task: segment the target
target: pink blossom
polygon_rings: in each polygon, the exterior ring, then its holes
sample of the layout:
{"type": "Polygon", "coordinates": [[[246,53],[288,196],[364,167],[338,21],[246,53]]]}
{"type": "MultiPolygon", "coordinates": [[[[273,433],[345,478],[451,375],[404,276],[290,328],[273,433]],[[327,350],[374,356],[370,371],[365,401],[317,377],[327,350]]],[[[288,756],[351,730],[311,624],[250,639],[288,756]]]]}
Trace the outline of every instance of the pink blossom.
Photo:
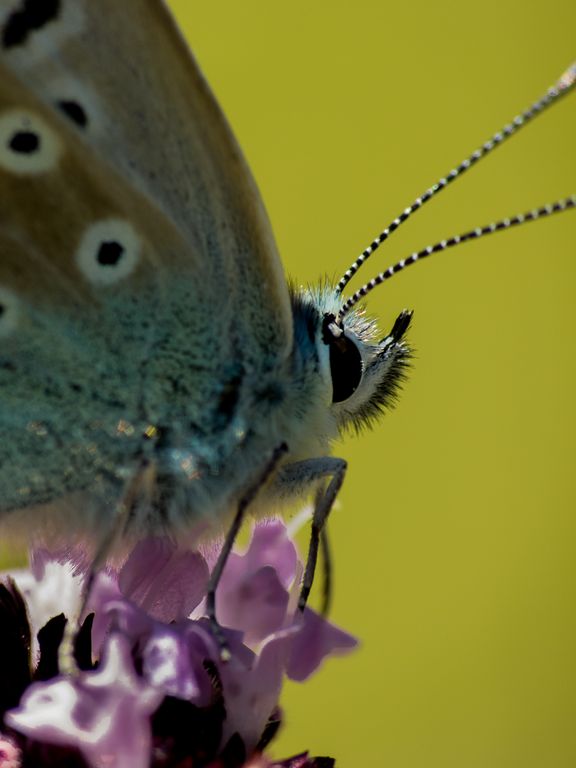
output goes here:
{"type": "Polygon", "coordinates": [[[280,723],[279,699],[284,677],[304,682],[328,656],[344,653],[355,647],[357,640],[308,608],[301,614],[296,607],[302,564],[282,522],[274,520],[256,525],[247,551],[231,553],[216,593],[217,616],[232,656],[228,662],[222,662],[221,649],[203,609],[210,568],[201,553],[180,550],[170,539],[149,538],[137,544],[121,568],[99,573],[89,598],[89,616],[77,636],[75,658],[81,671],[73,675],[58,674],[57,661],[65,620],[56,607],[60,592],[62,613],[75,617],[84,577],[77,567],[86,555],[77,552],[65,562],[42,551],[32,554],[33,571],[17,576],[32,609],[32,634],[20,590],[9,580],[0,586],[0,680],[2,731],[15,752],[0,768],[17,768],[21,752],[41,766],[57,765],[76,754],[74,765],[98,768],[164,766],[242,766],[256,768],[312,768],[333,764],[329,758],[309,758],[307,753],[273,764],[261,752],[280,723]],[[36,652],[31,636],[38,634],[36,652]]]}

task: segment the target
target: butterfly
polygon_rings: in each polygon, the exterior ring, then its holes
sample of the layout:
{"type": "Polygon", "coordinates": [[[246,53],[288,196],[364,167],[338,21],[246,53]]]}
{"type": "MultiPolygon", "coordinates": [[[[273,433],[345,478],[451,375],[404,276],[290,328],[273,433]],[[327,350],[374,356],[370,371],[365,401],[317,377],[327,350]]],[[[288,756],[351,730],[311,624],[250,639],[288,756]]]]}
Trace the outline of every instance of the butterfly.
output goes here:
{"type": "Polygon", "coordinates": [[[336,285],[298,291],[288,287],[262,201],[236,141],[164,3],[159,1],[15,0],[0,5],[0,521],[13,528],[89,537],[102,560],[112,550],[111,539],[129,540],[145,534],[162,533],[196,539],[229,531],[216,570],[216,581],[246,511],[255,514],[279,502],[315,492],[312,539],[300,605],[304,605],[310,589],[324,524],[346,473],[346,461],[329,455],[332,441],[345,430],[373,422],[396,398],[412,353],[406,339],[412,313],[403,310],[386,334],[359,309],[359,300],[384,279],[429,253],[417,255],[377,277],[346,301],[341,296],[347,282],[381,241],[436,192],[421,197],[374,242],[336,285]]]}
{"type": "Polygon", "coordinates": [[[253,180],[233,136],[163,2],[98,3],[60,0],[2,3],[0,97],[0,172],[2,176],[0,362],[0,519],[35,532],[40,526],[100,541],[121,526],[123,536],[194,530],[206,535],[223,530],[240,504],[265,508],[274,499],[300,494],[328,476],[334,478],[332,497],[344,474],[344,461],[326,457],[331,439],[346,425],[372,418],[394,395],[410,351],[403,341],[408,315],[382,341],[374,340],[375,328],[359,316],[351,316],[348,334],[336,347],[336,363],[322,339],[324,314],[337,309],[338,300],[329,293],[295,294],[288,289],[265,211],[253,180]],[[345,361],[352,353],[355,367],[350,380],[345,361]],[[331,369],[335,364],[343,370],[334,387],[331,369]],[[100,66],[113,56],[114,68],[100,66]]]}

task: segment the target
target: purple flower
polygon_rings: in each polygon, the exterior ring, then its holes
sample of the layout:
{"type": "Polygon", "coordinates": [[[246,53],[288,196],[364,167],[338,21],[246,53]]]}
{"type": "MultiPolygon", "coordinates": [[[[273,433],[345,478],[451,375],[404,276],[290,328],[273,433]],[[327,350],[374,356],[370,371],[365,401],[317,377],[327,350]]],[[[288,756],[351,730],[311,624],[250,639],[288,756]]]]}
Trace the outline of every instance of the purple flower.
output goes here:
{"type": "Polygon", "coordinates": [[[280,520],[257,524],[245,553],[231,553],[217,590],[217,615],[232,657],[223,663],[219,646],[203,610],[209,575],[207,559],[198,552],[182,551],[169,539],[153,538],[138,543],[121,568],[99,573],[89,597],[88,615],[76,637],[74,654],[80,673],[59,675],[57,659],[67,615],[73,620],[79,608],[84,576],[79,564],[85,559],[84,552],[57,558],[44,551],[33,552],[30,571],[17,573],[0,586],[0,714],[3,718],[0,739],[0,768],[17,768],[20,764],[147,768],[151,766],[189,766],[273,768],[317,768],[333,764],[329,758],[309,758],[306,753],[273,765],[262,752],[280,725],[279,697],[284,677],[304,682],[328,656],[345,652],[356,646],[356,640],[308,608],[302,615],[296,608],[302,567],[297,552],[280,520]]]}
{"type": "Polygon", "coordinates": [[[20,768],[21,764],[21,752],[11,739],[0,737],[0,768],[20,768]]]}
{"type": "Polygon", "coordinates": [[[127,639],[118,634],[112,634],[106,646],[98,669],[77,678],[58,677],[49,682],[31,685],[22,698],[18,709],[9,712],[6,717],[7,724],[24,735],[64,746],[74,745],[81,751],[88,763],[93,765],[148,766],[151,747],[150,716],[159,706],[163,698],[163,692],[150,685],[136,674],[127,639]]]}

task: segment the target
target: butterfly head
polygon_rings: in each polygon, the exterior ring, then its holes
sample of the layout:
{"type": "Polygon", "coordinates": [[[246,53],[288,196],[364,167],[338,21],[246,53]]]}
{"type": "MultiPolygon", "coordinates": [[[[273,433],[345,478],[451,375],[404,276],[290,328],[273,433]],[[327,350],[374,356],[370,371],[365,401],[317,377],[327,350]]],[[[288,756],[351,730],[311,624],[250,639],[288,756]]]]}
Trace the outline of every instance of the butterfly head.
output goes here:
{"type": "Polygon", "coordinates": [[[357,431],[373,422],[385,410],[394,405],[410,361],[411,351],[405,340],[413,312],[405,310],[399,314],[390,332],[383,336],[372,318],[367,317],[363,309],[356,307],[339,320],[337,314],[343,299],[331,287],[292,293],[297,339],[309,344],[320,371],[324,391],[332,417],[339,431],[351,428],[357,431]]]}

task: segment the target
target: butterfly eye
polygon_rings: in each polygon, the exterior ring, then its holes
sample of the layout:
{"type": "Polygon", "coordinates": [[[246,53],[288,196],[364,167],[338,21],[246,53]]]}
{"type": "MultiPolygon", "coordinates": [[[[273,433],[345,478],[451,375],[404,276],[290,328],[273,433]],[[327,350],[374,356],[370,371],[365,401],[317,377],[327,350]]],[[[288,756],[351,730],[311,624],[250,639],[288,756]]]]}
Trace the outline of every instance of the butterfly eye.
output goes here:
{"type": "Polygon", "coordinates": [[[0,287],[0,338],[10,335],[17,325],[18,319],[18,300],[11,292],[4,288],[0,287]]]}
{"type": "Polygon", "coordinates": [[[76,255],[76,261],[81,271],[91,283],[103,285],[111,285],[124,278],[132,272],[138,263],[140,252],[140,241],[133,228],[128,222],[120,219],[109,219],[97,222],[88,228],[82,239],[76,255]]]}
{"type": "Polygon", "coordinates": [[[347,400],[355,391],[359,385],[362,377],[363,369],[362,357],[356,344],[343,333],[339,338],[332,338],[329,343],[330,349],[330,366],[333,389],[332,402],[337,403],[347,400]]]}
{"type": "Polygon", "coordinates": [[[12,173],[29,175],[49,171],[55,167],[61,154],[61,145],[57,136],[39,116],[23,111],[11,111],[0,115],[0,167],[12,173]]]}

